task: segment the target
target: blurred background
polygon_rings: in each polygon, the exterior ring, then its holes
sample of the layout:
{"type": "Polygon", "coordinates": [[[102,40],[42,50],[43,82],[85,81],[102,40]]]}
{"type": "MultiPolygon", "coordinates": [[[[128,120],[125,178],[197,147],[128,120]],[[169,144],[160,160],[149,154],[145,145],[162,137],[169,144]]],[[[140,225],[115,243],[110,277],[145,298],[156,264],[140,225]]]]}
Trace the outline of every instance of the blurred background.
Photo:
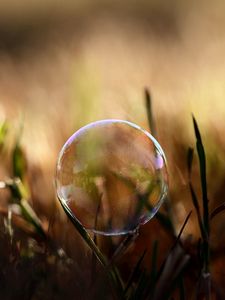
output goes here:
{"type": "MultiPolygon", "coordinates": [[[[54,256],[48,256],[45,251],[40,259],[40,265],[45,259],[51,267],[53,286],[55,293],[55,279],[64,284],[61,278],[71,278],[71,286],[82,293],[89,290],[85,282],[90,265],[90,252],[84,252],[84,243],[78,236],[56,200],[54,188],[55,167],[59,151],[67,139],[80,127],[98,119],[117,118],[126,119],[148,129],[144,98],[144,88],[149,88],[152,97],[154,118],[156,123],[157,137],[167,156],[169,177],[169,197],[173,212],[172,217],[177,233],[181,227],[188,213],[194,211],[182,236],[186,238],[187,248],[191,250],[199,235],[199,230],[189,191],[187,168],[187,148],[196,146],[192,120],[192,112],[196,118],[201,131],[207,159],[208,192],[210,211],[224,202],[225,176],[225,2],[221,0],[188,0],[122,0],[66,0],[62,1],[52,0],[0,0],[0,126],[7,120],[8,132],[4,140],[0,133],[0,152],[4,141],[3,153],[1,151],[0,181],[13,176],[12,152],[18,140],[25,157],[26,174],[24,180],[30,191],[30,203],[41,220],[46,231],[50,228],[50,236],[62,246],[70,257],[75,257],[76,275],[79,279],[74,286],[74,276],[68,275],[62,276],[55,271],[54,256]]],[[[11,199],[8,192],[0,191],[0,210],[3,217],[0,220],[0,237],[2,241],[0,249],[1,281],[0,290],[23,292],[21,280],[30,281],[30,275],[40,271],[39,264],[35,267],[30,252],[23,252],[23,242],[20,234],[16,236],[16,223],[11,227],[11,210],[7,210],[11,199]],[[20,250],[19,258],[31,257],[30,271],[20,269],[12,258],[12,239],[15,239],[15,254],[20,250]],[[5,232],[11,233],[3,239],[5,232]],[[12,288],[12,284],[17,285],[17,289],[12,288]]],[[[171,237],[155,218],[142,228],[139,236],[122,262],[122,272],[128,274],[146,248],[151,252],[153,241],[159,240],[159,260],[163,260],[171,244],[171,237]]],[[[225,237],[224,212],[212,220],[211,229],[212,267],[213,279],[222,290],[225,283],[224,269],[225,237]]],[[[200,199],[201,193],[197,158],[195,154],[192,178],[194,187],[200,199]]],[[[104,246],[98,239],[110,254],[110,244],[107,239],[104,246]]],[[[145,265],[150,266],[151,256],[147,256],[145,265]]],[[[192,267],[195,273],[196,262],[192,260],[192,267]]],[[[24,240],[29,244],[31,240],[25,235],[24,240]]],[[[26,223],[22,228],[27,232],[28,228],[26,223]]],[[[191,280],[195,281],[194,276],[189,272],[191,280]]],[[[64,257],[62,248],[60,256],[64,257]]]]}
{"type": "MultiPolygon", "coordinates": [[[[189,210],[189,205],[179,199],[190,198],[186,182],[186,154],[188,146],[194,146],[194,137],[191,116],[192,112],[197,119],[203,135],[207,151],[209,177],[215,180],[209,180],[210,197],[218,202],[222,201],[221,195],[224,189],[225,143],[224,139],[225,95],[225,2],[220,0],[212,1],[177,0],[167,1],[145,0],[103,1],[99,0],[55,1],[1,0],[0,5],[0,120],[6,119],[10,121],[12,141],[22,126],[22,145],[28,161],[28,168],[33,194],[39,200],[33,204],[39,215],[45,214],[50,202],[55,199],[54,186],[54,175],[57,156],[62,146],[69,136],[80,127],[94,120],[110,118],[120,118],[129,120],[147,128],[147,122],[144,103],[144,88],[149,87],[153,100],[153,107],[158,133],[158,138],[166,153],[169,163],[170,191],[175,204],[175,211],[179,212],[175,222],[180,225],[189,210]]],[[[10,171],[6,168],[1,170],[1,177],[10,176],[10,171]]],[[[220,230],[223,235],[222,224],[220,230]]]]}

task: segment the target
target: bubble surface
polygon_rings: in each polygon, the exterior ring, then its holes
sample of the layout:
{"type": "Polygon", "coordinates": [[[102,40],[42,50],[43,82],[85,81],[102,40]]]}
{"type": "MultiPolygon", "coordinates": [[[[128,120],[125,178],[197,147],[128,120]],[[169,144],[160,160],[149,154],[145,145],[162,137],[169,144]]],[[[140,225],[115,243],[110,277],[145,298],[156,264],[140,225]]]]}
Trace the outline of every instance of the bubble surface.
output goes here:
{"type": "Polygon", "coordinates": [[[164,153],[160,145],[149,133],[138,126],[130,122],[121,120],[109,119],[111,120],[102,120],[86,125],[73,134],[64,145],[59,155],[56,170],[56,185],[57,195],[62,205],[72,217],[76,218],[85,228],[99,234],[108,235],[119,235],[133,232],[140,226],[149,221],[156,213],[163,201],[167,192],[167,176],[166,161],[164,153]]]}

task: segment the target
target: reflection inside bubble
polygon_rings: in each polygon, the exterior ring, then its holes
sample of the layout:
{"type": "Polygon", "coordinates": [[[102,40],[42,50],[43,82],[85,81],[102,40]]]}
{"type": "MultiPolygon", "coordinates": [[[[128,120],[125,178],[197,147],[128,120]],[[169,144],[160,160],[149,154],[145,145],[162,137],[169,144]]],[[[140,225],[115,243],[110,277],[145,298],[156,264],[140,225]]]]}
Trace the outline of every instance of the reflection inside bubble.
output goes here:
{"type": "Polygon", "coordinates": [[[117,120],[103,120],[87,125],[76,132],[66,143],[63,147],[60,153],[57,165],[56,176],[56,185],[58,197],[62,204],[73,216],[77,218],[84,227],[97,233],[108,235],[115,235],[128,233],[134,231],[140,225],[145,223],[150,220],[157,211],[162,202],[167,189],[167,174],[165,162],[165,157],[160,146],[154,138],[148,133],[136,125],[127,121],[117,120]]]}

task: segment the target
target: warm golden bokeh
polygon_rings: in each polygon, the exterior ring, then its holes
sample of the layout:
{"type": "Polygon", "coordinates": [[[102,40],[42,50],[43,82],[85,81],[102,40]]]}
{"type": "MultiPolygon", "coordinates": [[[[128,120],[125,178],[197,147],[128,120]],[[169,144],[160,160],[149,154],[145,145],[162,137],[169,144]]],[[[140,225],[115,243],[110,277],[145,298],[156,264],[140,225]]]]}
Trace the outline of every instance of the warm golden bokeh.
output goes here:
{"type": "MultiPolygon", "coordinates": [[[[223,150],[225,146],[223,138],[225,110],[225,58],[225,17],[223,1],[174,1],[167,3],[160,1],[124,1],[122,5],[118,0],[105,3],[101,1],[66,1],[62,4],[49,1],[32,2],[23,0],[19,4],[15,1],[2,1],[0,5],[0,101],[0,117],[9,119],[16,131],[21,121],[24,125],[22,142],[28,158],[29,168],[38,168],[32,175],[36,178],[33,190],[43,204],[54,195],[53,186],[56,159],[61,146],[70,135],[81,126],[98,119],[119,118],[130,120],[147,128],[143,100],[143,88],[147,86],[151,88],[160,141],[167,155],[172,179],[170,183],[172,192],[178,185],[186,190],[184,174],[185,166],[180,161],[185,159],[186,153],[181,154],[181,158],[174,153],[174,147],[179,148],[179,141],[187,145],[193,141],[192,137],[191,112],[195,114],[202,129],[203,135],[207,135],[206,146],[209,146],[209,154],[220,166],[224,166],[223,150]]],[[[182,220],[187,211],[182,202],[177,207],[182,220]]],[[[217,193],[218,187],[215,182],[213,193],[217,193]]]]}
{"type": "MultiPolygon", "coordinates": [[[[56,160],[59,151],[66,140],[75,130],[92,121],[109,118],[119,118],[129,120],[147,128],[147,121],[143,101],[143,88],[149,87],[153,97],[154,112],[160,141],[167,155],[170,175],[170,190],[177,218],[174,223],[179,227],[190,209],[191,205],[186,175],[186,152],[188,145],[193,145],[194,137],[191,119],[191,112],[196,116],[203,135],[208,159],[209,195],[214,206],[222,201],[221,196],[224,187],[225,145],[224,139],[225,99],[225,6],[224,1],[184,1],[174,0],[169,2],[152,0],[130,1],[60,1],[8,1],[4,0],[0,4],[0,120],[8,119],[10,123],[11,144],[19,128],[23,123],[22,145],[27,155],[32,191],[39,204],[35,204],[42,214],[54,198],[54,177],[56,160]]],[[[197,234],[196,224],[190,222],[188,231],[197,234]]],[[[223,225],[217,225],[218,231],[224,239],[223,225]]],[[[8,170],[2,169],[0,175],[9,174],[8,170]]],[[[197,172],[194,168],[194,175],[197,179],[197,172]]]]}

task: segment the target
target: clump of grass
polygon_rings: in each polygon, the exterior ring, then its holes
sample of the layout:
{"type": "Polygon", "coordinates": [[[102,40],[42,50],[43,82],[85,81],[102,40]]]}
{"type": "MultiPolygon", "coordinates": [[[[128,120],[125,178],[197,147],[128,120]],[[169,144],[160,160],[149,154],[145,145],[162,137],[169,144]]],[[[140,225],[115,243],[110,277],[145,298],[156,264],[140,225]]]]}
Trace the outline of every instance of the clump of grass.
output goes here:
{"type": "MultiPolygon", "coordinates": [[[[198,241],[193,241],[182,236],[187,224],[194,214],[191,210],[187,215],[177,235],[173,221],[174,215],[167,199],[164,212],[158,212],[155,217],[159,226],[170,238],[172,242],[169,249],[163,254],[163,258],[160,262],[160,246],[164,241],[157,239],[153,241],[151,249],[145,249],[139,253],[133,268],[129,268],[126,274],[121,263],[124,256],[135,243],[136,236],[128,235],[121,239],[115,248],[113,239],[108,239],[108,245],[113,249],[108,256],[102,249],[96,236],[92,237],[70,212],[65,210],[66,214],[86,246],[93,254],[86,258],[89,262],[84,267],[59,244],[45,227],[42,220],[35,212],[29,201],[31,194],[29,185],[26,179],[27,166],[26,157],[20,144],[20,139],[17,140],[11,154],[12,178],[0,181],[0,188],[8,191],[8,207],[0,210],[0,299],[119,299],[123,300],[148,299],[158,300],[163,299],[215,299],[222,299],[223,290],[217,287],[211,274],[212,261],[210,240],[211,226],[211,221],[225,209],[225,205],[221,204],[211,212],[209,206],[206,172],[206,156],[198,124],[193,116],[193,124],[196,142],[196,148],[200,172],[201,198],[198,197],[193,184],[192,173],[194,149],[189,147],[187,158],[188,182],[194,211],[195,211],[201,235],[198,241]]],[[[156,136],[156,126],[153,118],[151,97],[149,92],[146,88],[145,92],[146,108],[150,131],[156,136]]],[[[0,127],[0,150],[5,146],[8,126],[5,121],[0,127]]]]}

